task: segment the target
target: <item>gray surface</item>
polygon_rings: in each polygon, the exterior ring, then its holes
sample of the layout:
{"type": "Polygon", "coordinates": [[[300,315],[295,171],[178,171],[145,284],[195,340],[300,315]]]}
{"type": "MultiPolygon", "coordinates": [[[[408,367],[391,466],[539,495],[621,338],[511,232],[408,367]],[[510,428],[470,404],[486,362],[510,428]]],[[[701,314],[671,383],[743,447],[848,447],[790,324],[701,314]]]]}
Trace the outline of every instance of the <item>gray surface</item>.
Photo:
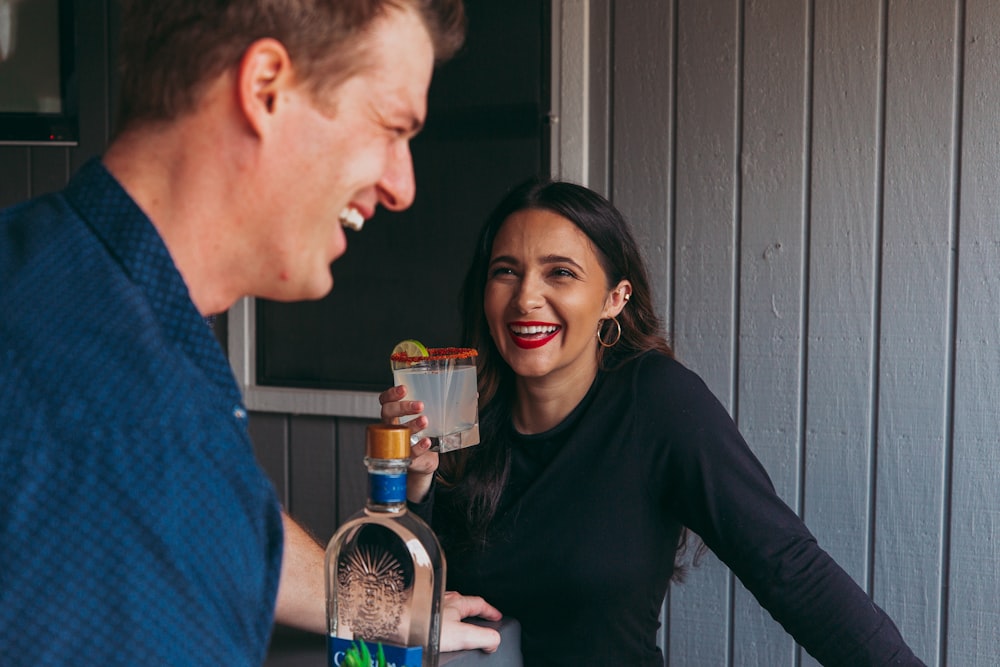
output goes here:
{"type": "MultiPolygon", "coordinates": [[[[328,667],[325,636],[280,627],[276,629],[264,667],[328,667]]],[[[505,619],[498,623],[482,621],[472,621],[480,624],[497,628],[501,634],[501,645],[495,653],[487,654],[480,651],[465,651],[445,653],[440,655],[439,666],[460,667],[479,665],[486,667],[521,667],[522,663],[520,648],[520,626],[515,619],[505,619]]]]}
{"type": "Polygon", "coordinates": [[[451,667],[464,667],[468,665],[482,665],[486,667],[521,667],[522,663],[520,636],[520,626],[515,619],[505,619],[499,622],[473,621],[481,625],[493,627],[499,630],[501,634],[501,644],[497,651],[491,654],[487,654],[480,651],[465,651],[442,654],[439,662],[441,666],[447,665],[451,667]]]}

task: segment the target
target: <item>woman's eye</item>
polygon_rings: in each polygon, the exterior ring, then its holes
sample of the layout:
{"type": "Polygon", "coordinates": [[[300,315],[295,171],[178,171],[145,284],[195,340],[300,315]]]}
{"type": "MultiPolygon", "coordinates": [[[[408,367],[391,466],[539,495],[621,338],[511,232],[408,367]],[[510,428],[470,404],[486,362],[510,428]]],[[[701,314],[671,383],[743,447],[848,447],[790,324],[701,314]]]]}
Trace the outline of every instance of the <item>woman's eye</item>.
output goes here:
{"type": "Polygon", "coordinates": [[[568,269],[564,268],[557,268],[552,271],[553,275],[557,277],[567,277],[571,278],[575,277],[575,273],[568,269]]]}
{"type": "Polygon", "coordinates": [[[490,271],[489,276],[492,277],[496,277],[508,275],[513,275],[513,270],[509,267],[495,267],[490,271]]]}

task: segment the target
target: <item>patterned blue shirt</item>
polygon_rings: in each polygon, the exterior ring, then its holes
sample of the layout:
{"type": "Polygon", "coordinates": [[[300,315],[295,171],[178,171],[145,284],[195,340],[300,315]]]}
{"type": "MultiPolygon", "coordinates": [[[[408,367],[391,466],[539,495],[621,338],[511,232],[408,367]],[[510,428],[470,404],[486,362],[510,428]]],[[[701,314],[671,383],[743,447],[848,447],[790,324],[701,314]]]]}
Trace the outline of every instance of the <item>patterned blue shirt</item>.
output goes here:
{"type": "Polygon", "coordinates": [[[272,487],[254,459],[247,431],[247,413],[224,354],[190,299],[187,288],[153,225],[98,160],[85,166],[64,190],[0,211],[0,665],[258,665],[263,662],[273,619],[283,540],[279,507],[272,487]]]}

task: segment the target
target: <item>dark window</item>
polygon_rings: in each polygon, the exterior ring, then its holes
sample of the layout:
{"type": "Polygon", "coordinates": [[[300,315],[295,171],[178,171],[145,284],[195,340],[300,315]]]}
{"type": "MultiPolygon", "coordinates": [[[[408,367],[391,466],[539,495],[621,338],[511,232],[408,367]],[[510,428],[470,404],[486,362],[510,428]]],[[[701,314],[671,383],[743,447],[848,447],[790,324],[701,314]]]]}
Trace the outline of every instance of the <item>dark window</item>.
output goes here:
{"type": "Polygon", "coordinates": [[[359,234],[348,232],[348,252],[333,264],[334,289],[326,298],[313,302],[286,304],[257,300],[257,381],[260,385],[363,390],[381,390],[391,385],[388,356],[396,341],[414,337],[429,346],[462,345],[457,292],[470,260],[477,232],[488,214],[509,187],[529,177],[548,173],[548,107],[550,22],[547,2],[540,0],[497,2],[466,2],[469,21],[467,40],[462,52],[435,72],[428,99],[429,114],[424,131],[412,142],[417,188],[415,205],[403,213],[378,213],[359,234]]]}

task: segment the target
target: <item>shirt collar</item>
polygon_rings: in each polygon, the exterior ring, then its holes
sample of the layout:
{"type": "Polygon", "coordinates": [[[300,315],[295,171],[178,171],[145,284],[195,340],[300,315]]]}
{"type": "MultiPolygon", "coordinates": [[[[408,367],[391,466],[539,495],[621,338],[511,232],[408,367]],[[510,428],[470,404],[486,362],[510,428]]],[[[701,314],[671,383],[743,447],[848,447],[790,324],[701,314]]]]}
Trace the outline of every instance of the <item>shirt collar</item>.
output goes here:
{"type": "Polygon", "coordinates": [[[191,301],[189,291],[156,229],[148,217],[100,161],[94,158],[83,166],[64,191],[66,198],[118,262],[135,286],[142,292],[167,338],[174,341],[187,356],[204,372],[208,379],[238,404],[242,401],[228,363],[208,325],[191,301]]]}

